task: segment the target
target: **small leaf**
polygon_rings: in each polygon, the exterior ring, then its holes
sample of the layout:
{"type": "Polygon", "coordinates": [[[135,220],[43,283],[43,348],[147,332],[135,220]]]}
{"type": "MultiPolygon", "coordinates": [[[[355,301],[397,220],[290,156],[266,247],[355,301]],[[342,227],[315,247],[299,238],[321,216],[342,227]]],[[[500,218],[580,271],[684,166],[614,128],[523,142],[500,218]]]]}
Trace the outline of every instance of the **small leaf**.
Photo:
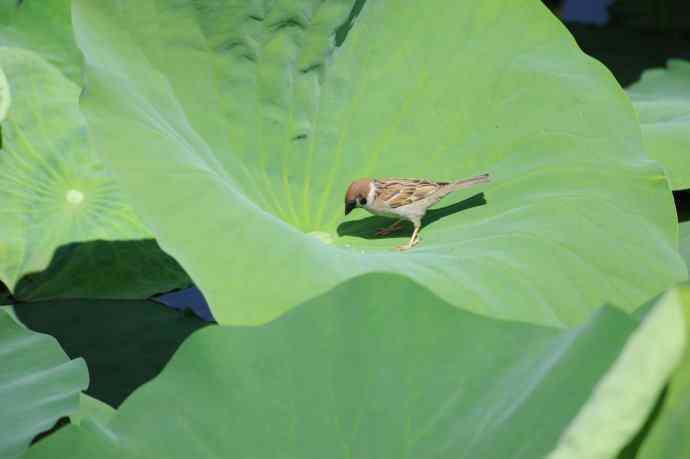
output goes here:
{"type": "Polygon", "coordinates": [[[647,70],[643,73],[640,81],[629,87],[628,92],[639,115],[643,136],[644,145],[651,157],[661,162],[665,169],[674,190],[690,188],[690,62],[679,60],[669,60],[667,68],[647,70]]]}
{"type": "Polygon", "coordinates": [[[0,458],[11,459],[19,457],[36,435],[51,428],[59,418],[69,415],[77,410],[79,405],[79,392],[88,386],[89,374],[83,359],[70,360],[54,338],[30,331],[22,326],[4,311],[0,309],[0,414],[0,458]]]}

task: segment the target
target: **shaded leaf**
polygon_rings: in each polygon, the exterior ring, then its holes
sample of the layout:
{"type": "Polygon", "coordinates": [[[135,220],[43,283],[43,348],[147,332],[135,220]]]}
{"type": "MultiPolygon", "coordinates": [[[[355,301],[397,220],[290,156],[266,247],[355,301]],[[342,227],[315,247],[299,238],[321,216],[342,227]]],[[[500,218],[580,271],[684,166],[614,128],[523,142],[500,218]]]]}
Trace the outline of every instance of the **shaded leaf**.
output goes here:
{"type": "Polygon", "coordinates": [[[189,285],[191,281],[185,272],[174,259],[161,250],[154,239],[130,240],[99,240],[67,244],[57,248],[49,264],[43,271],[25,274],[18,282],[14,290],[15,297],[28,301],[59,298],[126,299],[140,299],[159,292],[166,292],[189,285]]]}
{"type": "Polygon", "coordinates": [[[642,75],[641,80],[628,88],[628,92],[639,115],[643,134],[644,145],[651,156],[661,162],[668,174],[673,190],[690,188],[690,62],[679,60],[669,60],[665,69],[654,69],[645,71],[642,75]]]}
{"type": "Polygon", "coordinates": [[[87,139],[85,122],[78,108],[79,87],[66,78],[53,66],[32,52],[14,48],[0,48],[0,66],[8,77],[14,102],[3,124],[3,148],[0,153],[0,278],[19,299],[72,296],[103,297],[144,297],[188,285],[189,280],[177,263],[162,252],[153,241],[131,242],[136,248],[127,252],[113,250],[115,244],[92,242],[100,239],[138,240],[152,236],[137,217],[100,159],[91,149],[87,139]],[[59,249],[65,245],[86,242],[84,246],[59,249]],[[25,276],[41,279],[38,283],[25,278],[20,289],[18,285],[25,276]],[[46,272],[40,273],[48,268],[53,255],[56,263],[46,272]]]}
{"type": "Polygon", "coordinates": [[[612,308],[602,308],[583,325],[567,332],[528,324],[490,319],[459,310],[399,275],[369,275],[349,281],[266,325],[258,327],[210,326],[189,337],[160,376],[131,395],[108,425],[68,427],[31,450],[28,458],[67,457],[74,458],[203,457],[302,458],[306,457],[515,458],[597,458],[613,456],[642,423],[683,348],[682,313],[673,294],[660,300],[641,323],[612,308]],[[375,292],[381,282],[391,287],[389,299],[383,303],[375,292]],[[421,300],[411,305],[410,297],[421,300]]]}

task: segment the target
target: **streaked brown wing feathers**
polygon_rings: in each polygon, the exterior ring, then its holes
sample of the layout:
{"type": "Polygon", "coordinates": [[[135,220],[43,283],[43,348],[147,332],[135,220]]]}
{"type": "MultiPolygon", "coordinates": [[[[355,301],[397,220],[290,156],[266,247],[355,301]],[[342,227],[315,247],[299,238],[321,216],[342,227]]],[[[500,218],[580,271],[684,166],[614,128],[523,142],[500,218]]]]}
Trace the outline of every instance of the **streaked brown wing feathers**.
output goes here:
{"type": "Polygon", "coordinates": [[[390,179],[375,180],[375,185],[379,191],[379,198],[386,203],[387,206],[394,208],[405,206],[425,198],[437,191],[442,186],[447,182],[435,182],[427,180],[416,179],[392,178],[390,179]]]}

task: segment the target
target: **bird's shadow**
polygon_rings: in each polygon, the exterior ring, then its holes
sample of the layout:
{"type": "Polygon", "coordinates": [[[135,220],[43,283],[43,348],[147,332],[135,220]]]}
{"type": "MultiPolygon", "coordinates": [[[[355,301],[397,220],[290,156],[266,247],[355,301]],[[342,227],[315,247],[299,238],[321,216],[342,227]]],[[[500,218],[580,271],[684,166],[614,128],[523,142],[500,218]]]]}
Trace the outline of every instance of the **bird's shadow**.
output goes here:
{"type": "MultiPolygon", "coordinates": [[[[343,222],[338,226],[337,230],[338,236],[349,236],[358,237],[366,239],[379,239],[394,238],[411,234],[413,228],[411,223],[405,221],[398,230],[387,235],[380,236],[375,234],[377,229],[386,227],[392,224],[395,220],[391,218],[372,216],[358,220],[343,222]]],[[[458,212],[486,204],[484,193],[479,193],[468,198],[453,204],[437,209],[430,209],[426,214],[422,221],[422,227],[427,227],[440,219],[458,212]]]]}

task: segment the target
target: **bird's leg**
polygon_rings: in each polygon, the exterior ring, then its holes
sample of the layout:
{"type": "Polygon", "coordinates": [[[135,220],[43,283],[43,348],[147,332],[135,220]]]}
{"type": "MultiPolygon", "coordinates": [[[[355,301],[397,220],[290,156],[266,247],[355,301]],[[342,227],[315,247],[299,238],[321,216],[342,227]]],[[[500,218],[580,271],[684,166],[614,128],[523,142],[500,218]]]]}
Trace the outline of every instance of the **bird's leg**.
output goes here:
{"type": "Polygon", "coordinates": [[[398,247],[398,250],[404,251],[409,249],[414,246],[419,242],[419,238],[418,234],[422,225],[418,222],[414,222],[414,230],[410,240],[407,244],[398,247]]]}
{"type": "Polygon", "coordinates": [[[399,229],[400,225],[402,222],[401,218],[391,225],[385,228],[380,228],[376,231],[376,235],[381,236],[387,235],[392,233],[399,229]]]}

